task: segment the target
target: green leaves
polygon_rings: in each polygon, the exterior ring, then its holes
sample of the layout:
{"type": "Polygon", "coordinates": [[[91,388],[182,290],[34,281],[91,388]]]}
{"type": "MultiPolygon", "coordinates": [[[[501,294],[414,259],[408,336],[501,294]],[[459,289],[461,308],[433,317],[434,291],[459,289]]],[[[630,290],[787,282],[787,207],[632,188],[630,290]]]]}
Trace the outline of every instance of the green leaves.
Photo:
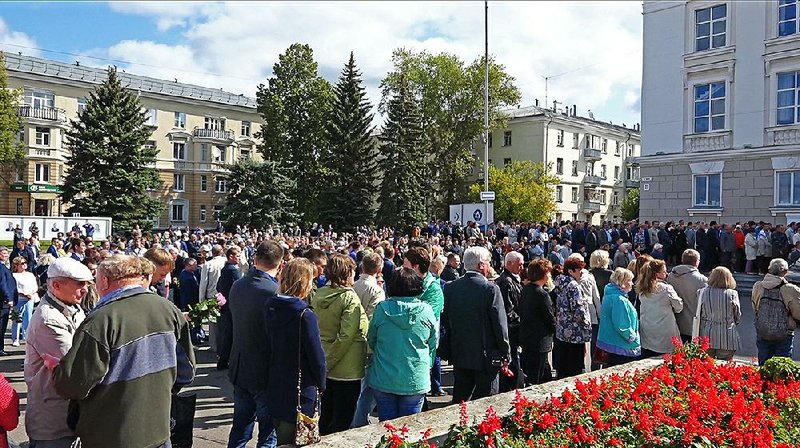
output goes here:
{"type": "Polygon", "coordinates": [[[219,216],[230,225],[239,225],[256,228],[261,228],[269,224],[286,223],[295,221],[298,217],[295,211],[296,207],[293,199],[287,192],[294,190],[294,181],[285,174],[287,170],[275,161],[269,160],[258,162],[248,160],[225,166],[230,172],[228,180],[228,196],[227,203],[219,216]]]}
{"type": "Polygon", "coordinates": [[[189,320],[194,323],[199,325],[204,323],[215,322],[220,315],[220,312],[217,299],[212,297],[201,301],[197,304],[193,306],[189,306],[189,320]]]}
{"type": "Polygon", "coordinates": [[[638,219],[639,215],[640,199],[640,192],[639,188],[633,188],[628,191],[626,196],[621,206],[621,210],[622,218],[627,221],[631,220],[638,219]]]}
{"type": "MultiPolygon", "coordinates": [[[[496,221],[512,221],[517,219],[527,222],[537,222],[550,220],[556,211],[556,206],[553,193],[555,185],[559,184],[559,178],[551,174],[551,166],[545,166],[542,162],[520,161],[515,161],[499,169],[493,165],[489,165],[489,188],[496,193],[496,199],[494,203],[494,217],[496,221]]],[[[480,202],[479,193],[483,190],[483,186],[475,184],[470,187],[473,201],[480,202]]]]}
{"type": "Polygon", "coordinates": [[[11,176],[13,171],[24,167],[25,156],[22,144],[17,138],[18,133],[21,126],[21,121],[17,112],[22,94],[21,90],[8,88],[8,78],[5,67],[3,54],[0,50],[0,176],[7,184],[12,182],[11,176]]]}

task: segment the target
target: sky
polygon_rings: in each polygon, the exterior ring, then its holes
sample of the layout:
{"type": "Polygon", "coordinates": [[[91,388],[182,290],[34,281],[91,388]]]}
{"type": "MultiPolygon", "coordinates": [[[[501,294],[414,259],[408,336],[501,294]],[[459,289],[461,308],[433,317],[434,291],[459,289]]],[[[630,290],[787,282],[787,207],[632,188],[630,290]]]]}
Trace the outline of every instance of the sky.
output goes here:
{"type": "MultiPolygon", "coordinates": [[[[321,76],[335,83],[352,50],[373,106],[380,101],[379,83],[391,69],[391,51],[400,47],[437,54],[441,52],[453,53],[469,64],[484,52],[484,2],[112,2],[5,2],[0,3],[0,50],[99,67],[112,64],[132,73],[217,88],[254,97],[258,84],[266,83],[280,54],[294,42],[307,43],[313,48],[321,76]]],[[[590,109],[596,119],[630,126],[639,122],[642,56],[642,19],[640,2],[489,2],[489,51],[511,76],[522,93],[521,105],[544,104],[546,76],[548,104],[556,100],[566,105],[577,105],[577,114],[587,116],[590,109]]]]}

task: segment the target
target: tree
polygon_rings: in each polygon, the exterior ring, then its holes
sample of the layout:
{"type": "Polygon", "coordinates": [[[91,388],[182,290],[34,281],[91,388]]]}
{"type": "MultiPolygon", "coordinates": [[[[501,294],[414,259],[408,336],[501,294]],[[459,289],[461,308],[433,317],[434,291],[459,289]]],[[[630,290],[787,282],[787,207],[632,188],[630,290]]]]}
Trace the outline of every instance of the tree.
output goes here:
{"type": "Polygon", "coordinates": [[[5,68],[3,52],[0,52],[0,176],[7,184],[11,183],[10,179],[13,172],[24,166],[25,155],[22,144],[17,137],[21,124],[18,114],[19,99],[22,93],[19,89],[9,89],[8,84],[8,76],[5,68]]]}
{"type": "Polygon", "coordinates": [[[640,198],[640,192],[639,188],[634,188],[629,190],[621,206],[621,212],[623,220],[627,221],[634,220],[639,218],[640,198]]]}
{"type": "MultiPolygon", "coordinates": [[[[522,161],[515,161],[501,168],[497,168],[492,165],[489,166],[489,189],[497,194],[494,203],[494,221],[507,221],[520,220],[531,223],[551,220],[557,209],[554,198],[554,188],[559,182],[559,178],[551,174],[551,167],[540,162],[522,161]]],[[[479,193],[483,190],[483,186],[475,184],[470,187],[473,201],[480,202],[479,193]]]]}
{"type": "Polygon", "coordinates": [[[144,147],[151,134],[150,129],[145,125],[146,117],[141,103],[135,94],[121,85],[115,68],[109,68],[106,81],[88,96],[86,110],[71,122],[71,128],[66,132],[69,152],[66,163],[68,169],[61,196],[62,200],[70,203],[69,212],[89,216],[107,216],[112,217],[116,229],[131,229],[138,225],[145,229],[151,226],[151,218],[160,214],[163,208],[159,200],[151,197],[147,190],[156,189],[160,184],[158,171],[150,166],[156,162],[157,148],[144,147]]]}
{"type": "Polygon", "coordinates": [[[370,104],[366,99],[366,91],[362,84],[361,73],[357,70],[352,51],[349,60],[344,68],[335,89],[335,98],[327,128],[329,148],[322,158],[323,164],[330,168],[331,172],[321,189],[320,198],[320,221],[325,224],[331,224],[338,229],[351,229],[355,227],[372,224],[375,216],[375,194],[377,182],[377,153],[376,142],[372,135],[373,128],[371,124],[373,117],[370,104]]]}
{"type": "MultiPolygon", "coordinates": [[[[443,215],[448,205],[466,199],[467,189],[466,177],[475,160],[472,150],[473,144],[480,139],[483,131],[484,89],[484,58],[482,57],[467,65],[457,56],[446,53],[435,54],[398,49],[393,54],[393,69],[382,82],[383,107],[403,79],[410,92],[420,104],[421,120],[430,151],[426,158],[433,169],[424,174],[433,199],[428,212],[433,215],[443,215]]],[[[514,86],[514,78],[506,73],[504,67],[490,59],[489,94],[490,128],[501,128],[508,118],[499,109],[520,103],[521,95],[519,89],[514,86]]]]}
{"type": "Polygon", "coordinates": [[[311,46],[295,43],[290,46],[273,67],[273,77],[268,80],[268,85],[259,84],[257,94],[257,109],[263,120],[263,125],[256,136],[263,142],[257,147],[264,159],[278,162],[285,170],[286,175],[291,181],[292,188],[288,193],[295,203],[302,218],[307,222],[316,220],[319,189],[328,175],[321,161],[321,152],[327,147],[325,125],[332,104],[333,92],[329,83],[317,73],[318,66],[313,57],[311,46]]]}
{"type": "Polygon", "coordinates": [[[388,103],[386,108],[388,117],[380,139],[382,141],[380,165],[383,176],[380,192],[380,204],[378,214],[378,222],[401,231],[408,231],[414,226],[425,222],[425,195],[430,193],[425,190],[424,173],[425,166],[424,157],[426,153],[420,120],[419,110],[414,98],[402,82],[397,92],[388,103]]]}
{"type": "Polygon", "coordinates": [[[262,229],[270,224],[283,224],[291,222],[299,218],[295,212],[295,203],[287,193],[293,189],[292,180],[285,175],[286,169],[274,161],[255,162],[250,160],[245,160],[226,166],[230,173],[229,177],[227,202],[220,214],[221,219],[231,226],[240,225],[258,229],[262,229]]]}

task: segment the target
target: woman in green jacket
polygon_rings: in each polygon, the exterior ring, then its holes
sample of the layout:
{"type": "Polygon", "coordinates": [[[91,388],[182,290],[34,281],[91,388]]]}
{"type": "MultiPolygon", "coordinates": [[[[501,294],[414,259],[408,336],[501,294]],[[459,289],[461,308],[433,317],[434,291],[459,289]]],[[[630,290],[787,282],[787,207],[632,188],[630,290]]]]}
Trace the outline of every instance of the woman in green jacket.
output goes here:
{"type": "Polygon", "coordinates": [[[325,354],[327,369],[326,390],[321,399],[320,432],[324,435],[349,429],[354,413],[360,390],[360,382],[363,377],[366,357],[366,336],[368,328],[368,321],[360,300],[352,287],[354,281],[355,263],[348,255],[334,254],[327,263],[325,273],[328,283],[313,294],[311,303],[317,316],[323,350],[325,354]]]}
{"type": "Polygon", "coordinates": [[[438,335],[438,323],[430,305],[421,301],[418,296],[423,293],[423,280],[412,268],[399,268],[393,275],[389,287],[390,297],[377,306],[369,326],[368,341],[374,353],[367,377],[369,386],[373,389],[378,406],[379,419],[383,421],[417,413],[421,410],[425,395],[430,389],[431,352],[436,350],[438,335]]]}

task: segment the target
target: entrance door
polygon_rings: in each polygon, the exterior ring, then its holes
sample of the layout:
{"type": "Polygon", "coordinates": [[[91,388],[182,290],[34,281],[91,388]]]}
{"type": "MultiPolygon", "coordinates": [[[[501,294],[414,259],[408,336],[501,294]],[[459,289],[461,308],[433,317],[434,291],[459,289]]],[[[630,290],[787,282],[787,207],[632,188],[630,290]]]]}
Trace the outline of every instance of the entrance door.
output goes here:
{"type": "Polygon", "coordinates": [[[50,216],[50,201],[46,200],[36,199],[34,205],[34,216],[50,216]]]}

